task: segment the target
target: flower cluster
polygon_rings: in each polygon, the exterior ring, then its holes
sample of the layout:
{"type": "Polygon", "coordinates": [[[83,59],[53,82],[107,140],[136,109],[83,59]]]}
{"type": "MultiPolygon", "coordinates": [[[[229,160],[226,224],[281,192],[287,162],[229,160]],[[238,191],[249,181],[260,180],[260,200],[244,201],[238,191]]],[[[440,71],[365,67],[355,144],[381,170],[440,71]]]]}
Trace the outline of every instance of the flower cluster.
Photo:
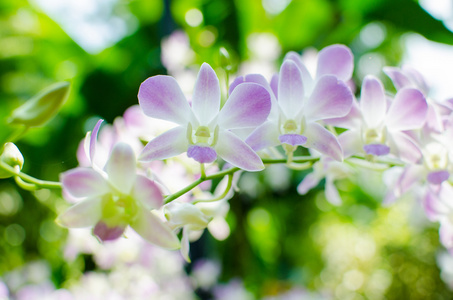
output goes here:
{"type": "Polygon", "coordinates": [[[146,240],[164,248],[180,248],[183,257],[189,262],[189,242],[198,239],[206,227],[218,239],[225,239],[230,232],[225,217],[229,209],[228,201],[232,196],[242,170],[251,172],[264,170],[266,164],[284,163],[291,169],[313,169],[299,185],[298,192],[303,195],[325,178],[327,199],[334,205],[341,205],[340,194],[335,186],[335,180],[352,176],[361,165],[385,167],[384,178],[389,187],[384,202],[389,204],[414,188],[424,188],[422,200],[428,218],[441,223],[441,241],[449,249],[453,249],[453,206],[450,200],[453,188],[449,180],[452,169],[453,148],[451,144],[453,127],[451,102],[437,102],[429,97],[429,88],[420,74],[408,67],[383,69],[397,88],[395,95],[388,93],[379,78],[367,75],[361,84],[359,97],[355,96],[355,86],[352,80],[354,66],[352,52],[345,45],[332,45],[321,50],[317,55],[315,72],[311,73],[304,63],[304,58],[295,52],[287,53],[277,74],[269,81],[261,74],[249,74],[237,77],[231,84],[227,96],[222,95],[221,84],[213,68],[206,63],[201,66],[192,92],[188,98],[172,76],[157,75],[146,79],[138,90],[138,105],[131,108],[111,126],[105,126],[100,131],[100,121],[81,145],[78,154],[81,167],[62,173],[61,180],[65,197],[77,203],[59,216],[59,223],[68,227],[93,227],[93,232],[102,242],[119,238],[128,225],[146,240]],[[212,183],[215,179],[221,180],[211,194],[212,183]]]}

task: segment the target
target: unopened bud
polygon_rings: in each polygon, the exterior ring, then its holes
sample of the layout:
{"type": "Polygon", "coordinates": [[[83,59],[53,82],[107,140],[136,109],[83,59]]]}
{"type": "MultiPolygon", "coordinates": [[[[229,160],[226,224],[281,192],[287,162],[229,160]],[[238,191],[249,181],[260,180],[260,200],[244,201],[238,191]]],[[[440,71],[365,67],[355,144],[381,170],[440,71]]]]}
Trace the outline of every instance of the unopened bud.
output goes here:
{"type": "Polygon", "coordinates": [[[191,204],[186,203],[173,202],[167,205],[166,205],[164,210],[166,219],[168,220],[170,225],[176,227],[182,227],[187,225],[191,225],[193,230],[200,230],[206,228],[210,220],[210,219],[201,212],[198,208],[191,204]]]}
{"type": "MultiPolygon", "coordinates": [[[[22,167],[24,163],[24,159],[20,151],[15,144],[9,142],[4,145],[2,153],[0,155],[0,160],[10,166],[14,168],[19,167],[19,171],[22,167]]],[[[12,174],[0,168],[0,178],[8,178],[13,176],[12,174]]]]}
{"type": "Polygon", "coordinates": [[[223,69],[227,71],[231,71],[232,69],[232,63],[230,55],[226,48],[222,47],[220,47],[219,52],[219,64],[223,69]]]}
{"type": "Polygon", "coordinates": [[[55,116],[63,104],[67,97],[69,90],[70,82],[60,82],[50,86],[13,111],[11,116],[8,121],[13,124],[21,124],[30,127],[40,126],[44,124],[55,116]]]}

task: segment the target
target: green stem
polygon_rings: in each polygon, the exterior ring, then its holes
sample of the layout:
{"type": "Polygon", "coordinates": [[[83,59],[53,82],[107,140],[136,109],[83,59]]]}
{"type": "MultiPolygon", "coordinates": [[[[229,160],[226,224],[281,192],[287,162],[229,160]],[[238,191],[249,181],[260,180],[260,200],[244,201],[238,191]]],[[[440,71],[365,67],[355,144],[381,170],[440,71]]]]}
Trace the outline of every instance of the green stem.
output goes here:
{"type": "MultiPolygon", "coordinates": [[[[203,182],[206,181],[219,178],[223,178],[224,176],[231,175],[240,170],[241,169],[237,167],[233,167],[229,169],[218,172],[210,175],[206,175],[203,171],[204,166],[202,163],[202,173],[200,178],[194,182],[190,184],[184,188],[173,194],[169,195],[164,199],[164,203],[168,203],[176,199],[190,191],[203,182]]],[[[304,156],[293,157],[292,162],[295,163],[310,163],[310,164],[319,160],[319,157],[304,156]]],[[[269,158],[262,159],[264,164],[274,164],[287,163],[287,158],[279,158],[275,159],[269,158]]],[[[307,164],[302,164],[301,167],[307,168],[307,164]]]]}
{"type": "MultiPolygon", "coordinates": [[[[0,160],[0,168],[10,173],[11,175],[19,177],[23,182],[23,183],[27,185],[27,189],[31,188],[30,184],[34,184],[37,188],[60,189],[62,188],[61,182],[47,181],[41,180],[33,177],[24,173],[23,173],[0,160]]],[[[26,187],[23,184],[19,184],[22,188],[26,187]]],[[[17,183],[17,178],[16,181],[17,183]]]]}
{"type": "Polygon", "coordinates": [[[193,201],[193,205],[194,204],[201,202],[212,202],[224,199],[228,194],[232,186],[233,176],[233,174],[228,174],[228,179],[227,186],[225,190],[222,194],[217,197],[210,199],[201,199],[193,201]]]}

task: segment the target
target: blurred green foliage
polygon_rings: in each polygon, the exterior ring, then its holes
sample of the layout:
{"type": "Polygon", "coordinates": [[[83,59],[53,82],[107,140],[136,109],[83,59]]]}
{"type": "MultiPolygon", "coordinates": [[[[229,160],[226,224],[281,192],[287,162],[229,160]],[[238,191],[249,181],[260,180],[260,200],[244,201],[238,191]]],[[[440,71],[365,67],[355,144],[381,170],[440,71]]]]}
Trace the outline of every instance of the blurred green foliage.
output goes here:
{"type": "MultiPolygon", "coordinates": [[[[353,50],[356,62],[371,52],[380,54],[387,65],[398,65],[402,55],[401,36],[408,32],[416,32],[433,41],[453,44],[453,34],[412,0],[293,0],[279,12],[266,11],[262,4],[277,1],[185,0],[117,0],[116,9],[129,10],[136,20],[136,29],[112,46],[96,54],[89,54],[74,41],[32,1],[18,0],[1,0],[0,6],[0,138],[3,142],[15,128],[5,123],[12,110],[53,82],[71,80],[70,96],[59,115],[44,127],[33,129],[17,144],[25,158],[24,172],[45,180],[58,180],[58,174],[76,166],[76,148],[87,130],[91,129],[93,117],[102,117],[110,123],[128,107],[137,103],[136,93],[141,82],[150,76],[167,72],[161,61],[161,41],[179,28],[188,35],[191,47],[195,53],[195,66],[207,61],[215,67],[219,64],[218,49],[225,46],[236,63],[234,70],[252,55],[247,40],[252,33],[272,33],[281,45],[280,59],[289,50],[299,51],[306,47],[321,48],[332,43],[344,43],[353,50]],[[359,36],[362,29],[371,23],[379,25],[385,34],[383,41],[373,46],[365,45],[359,36]],[[202,13],[202,20],[196,25],[188,25],[186,13],[193,8],[202,13]]],[[[408,207],[416,205],[409,200],[391,209],[380,207],[380,201],[351,180],[342,183],[343,205],[336,208],[325,201],[321,186],[303,197],[296,193],[296,188],[304,173],[289,174],[289,184],[282,189],[270,189],[265,173],[252,176],[260,187],[254,195],[238,194],[231,201],[231,211],[228,217],[233,233],[225,242],[216,242],[207,234],[193,246],[192,254],[220,259],[223,266],[222,280],[227,281],[235,276],[243,278],[247,288],[260,296],[277,294],[295,284],[318,290],[333,289],[339,299],[451,299],[435,265],[435,254],[439,246],[436,228],[417,227],[407,223],[408,207]],[[331,251],[345,251],[355,246],[356,254],[338,259],[331,251]],[[353,286],[354,278],[364,281],[360,286],[353,286]],[[349,291],[355,298],[341,298],[349,291]],[[373,279],[383,284],[373,286],[373,279]]],[[[52,221],[66,205],[59,194],[45,190],[32,193],[17,189],[12,179],[0,180],[0,275],[33,260],[43,258],[51,263],[54,283],[58,286],[75,278],[90,267],[82,257],[70,266],[65,262],[62,255],[66,232],[52,221]]]]}

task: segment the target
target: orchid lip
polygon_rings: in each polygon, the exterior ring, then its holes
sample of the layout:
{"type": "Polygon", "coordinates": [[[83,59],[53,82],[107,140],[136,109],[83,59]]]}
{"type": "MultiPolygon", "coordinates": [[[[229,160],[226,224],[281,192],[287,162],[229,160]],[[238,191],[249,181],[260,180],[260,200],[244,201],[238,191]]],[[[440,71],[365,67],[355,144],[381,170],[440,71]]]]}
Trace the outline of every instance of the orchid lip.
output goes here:
{"type": "Polygon", "coordinates": [[[381,156],[386,155],[390,153],[390,149],[388,146],[381,144],[369,144],[364,146],[363,147],[364,151],[368,154],[379,156],[381,156]]]}
{"type": "Polygon", "coordinates": [[[448,180],[449,176],[450,175],[448,171],[444,170],[437,170],[439,171],[434,171],[429,173],[427,176],[427,180],[432,184],[440,184],[445,181],[448,180]]]}
{"type": "Polygon", "coordinates": [[[93,234],[94,234],[102,241],[109,241],[118,239],[123,233],[125,229],[125,228],[120,226],[110,227],[105,223],[103,221],[99,221],[95,226],[93,229],[93,234]]]}
{"type": "Polygon", "coordinates": [[[307,142],[307,137],[297,134],[284,134],[279,136],[279,139],[281,143],[292,145],[292,146],[303,145],[307,142]]]}
{"type": "Polygon", "coordinates": [[[187,151],[187,155],[189,158],[193,158],[195,160],[200,163],[211,163],[215,161],[217,157],[217,155],[216,151],[212,148],[208,146],[193,145],[189,146],[189,147],[187,151]]]}

